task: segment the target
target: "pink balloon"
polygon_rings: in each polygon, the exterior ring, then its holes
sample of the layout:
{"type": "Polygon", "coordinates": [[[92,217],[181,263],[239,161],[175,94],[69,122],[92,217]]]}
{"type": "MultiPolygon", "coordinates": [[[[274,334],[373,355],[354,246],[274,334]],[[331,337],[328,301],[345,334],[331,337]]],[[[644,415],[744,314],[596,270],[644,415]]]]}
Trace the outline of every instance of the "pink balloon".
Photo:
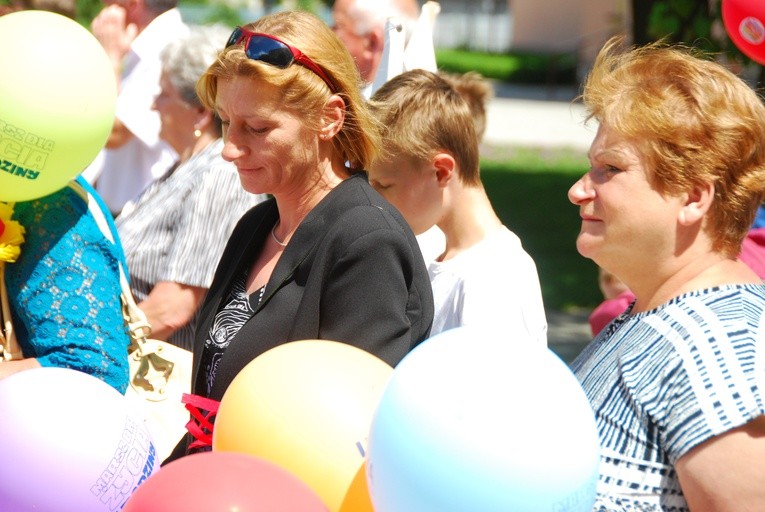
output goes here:
{"type": "Polygon", "coordinates": [[[765,65],[765,1],[759,0],[722,0],[722,18],[726,31],[733,42],[740,51],[756,62],[765,65]]]}
{"type": "Polygon", "coordinates": [[[327,512],[327,508],[308,486],[290,473],[276,465],[256,457],[240,453],[212,451],[195,454],[174,461],[164,466],[141,485],[126,503],[123,512],[228,512],[232,511],[243,512],[268,511],[291,512],[327,512]]]}
{"type": "Polygon", "coordinates": [[[12,512],[108,512],[119,510],[139,484],[151,475],[158,465],[150,436],[141,418],[123,395],[104,382],[90,375],[70,369],[46,367],[19,372],[0,381],[0,510],[12,512]]]}

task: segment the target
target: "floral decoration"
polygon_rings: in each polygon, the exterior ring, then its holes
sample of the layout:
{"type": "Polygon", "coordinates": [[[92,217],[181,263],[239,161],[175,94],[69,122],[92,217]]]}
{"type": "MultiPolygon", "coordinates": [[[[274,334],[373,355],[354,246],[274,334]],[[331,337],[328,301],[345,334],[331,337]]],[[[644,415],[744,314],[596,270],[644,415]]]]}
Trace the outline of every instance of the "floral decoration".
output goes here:
{"type": "Polygon", "coordinates": [[[0,262],[14,263],[18,258],[21,251],[21,245],[24,241],[25,228],[17,221],[11,220],[13,213],[13,206],[6,203],[0,202],[0,262]]]}

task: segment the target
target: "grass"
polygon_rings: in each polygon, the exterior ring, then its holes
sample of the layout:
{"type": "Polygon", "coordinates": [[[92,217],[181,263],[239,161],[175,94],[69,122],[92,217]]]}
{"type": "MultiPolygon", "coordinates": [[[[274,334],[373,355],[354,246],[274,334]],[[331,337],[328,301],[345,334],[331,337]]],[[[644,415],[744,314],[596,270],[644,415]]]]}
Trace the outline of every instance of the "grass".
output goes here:
{"type": "Polygon", "coordinates": [[[457,73],[463,73],[469,71],[476,71],[486,78],[524,84],[548,84],[552,83],[567,84],[575,83],[577,79],[576,74],[577,64],[576,57],[571,54],[543,54],[517,51],[501,54],[470,51],[458,49],[436,49],[436,61],[439,69],[457,73]]]}
{"type": "Polygon", "coordinates": [[[591,309],[603,299],[597,285],[597,265],[578,254],[574,244],[581,225],[577,210],[568,200],[567,191],[588,167],[586,156],[569,151],[482,147],[481,175],[487,192],[497,213],[505,225],[519,236],[526,250],[536,261],[546,308],[564,311],[591,309]]]}

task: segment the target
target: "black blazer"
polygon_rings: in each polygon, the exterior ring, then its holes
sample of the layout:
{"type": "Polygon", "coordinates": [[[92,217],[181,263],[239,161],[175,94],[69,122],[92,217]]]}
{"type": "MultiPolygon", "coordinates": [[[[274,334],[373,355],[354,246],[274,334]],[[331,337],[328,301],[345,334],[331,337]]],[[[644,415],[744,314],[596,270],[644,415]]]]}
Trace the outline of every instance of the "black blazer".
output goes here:
{"type": "MultiPolygon", "coordinates": [[[[323,339],[345,342],[368,351],[394,366],[415,346],[428,337],[433,318],[434,306],[428,273],[416,239],[401,214],[369,185],[365,175],[359,174],[344,181],[328,194],[305,218],[293,235],[278,262],[266,286],[264,295],[253,316],[232,339],[220,363],[210,398],[220,400],[231,381],[247,363],[270,348],[291,341],[310,339],[323,339]]],[[[253,207],[240,221],[234,230],[219,263],[213,282],[201,309],[194,346],[193,393],[204,394],[205,375],[200,374],[199,361],[211,323],[227,297],[233,281],[251,266],[278,218],[276,202],[272,199],[253,207]]]]}
{"type": "MultiPolygon", "coordinates": [[[[250,361],[271,348],[290,341],[320,339],[345,342],[365,350],[394,366],[414,347],[428,337],[433,318],[434,306],[428,273],[418,244],[410,228],[399,212],[369,185],[365,174],[350,177],[336,187],[305,217],[282,254],[266,286],[264,295],[254,314],[232,339],[219,363],[210,398],[220,401],[232,380],[250,361]]],[[[210,326],[220,308],[224,306],[234,280],[249,269],[278,219],[276,203],[271,199],[257,205],[245,214],[234,229],[219,263],[214,279],[201,309],[195,337],[192,393],[206,396],[206,376],[199,364],[210,326]]],[[[181,456],[186,452],[187,435],[165,463],[181,456]]]]}

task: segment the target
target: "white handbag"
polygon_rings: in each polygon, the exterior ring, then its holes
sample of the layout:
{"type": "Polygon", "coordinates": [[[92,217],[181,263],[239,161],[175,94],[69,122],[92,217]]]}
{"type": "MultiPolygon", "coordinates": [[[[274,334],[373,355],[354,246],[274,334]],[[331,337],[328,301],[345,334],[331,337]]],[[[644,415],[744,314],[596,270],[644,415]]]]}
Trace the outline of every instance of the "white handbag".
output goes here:
{"type": "Polygon", "coordinates": [[[168,342],[149,338],[151,329],[144,314],[134,301],[132,294],[123,276],[123,310],[128,326],[131,338],[131,345],[129,351],[130,381],[126,393],[127,398],[142,410],[145,421],[153,439],[157,452],[158,460],[162,461],[169,455],[186,431],[186,424],[189,420],[189,414],[182,400],[183,395],[190,392],[192,364],[192,353],[168,342]]]}

